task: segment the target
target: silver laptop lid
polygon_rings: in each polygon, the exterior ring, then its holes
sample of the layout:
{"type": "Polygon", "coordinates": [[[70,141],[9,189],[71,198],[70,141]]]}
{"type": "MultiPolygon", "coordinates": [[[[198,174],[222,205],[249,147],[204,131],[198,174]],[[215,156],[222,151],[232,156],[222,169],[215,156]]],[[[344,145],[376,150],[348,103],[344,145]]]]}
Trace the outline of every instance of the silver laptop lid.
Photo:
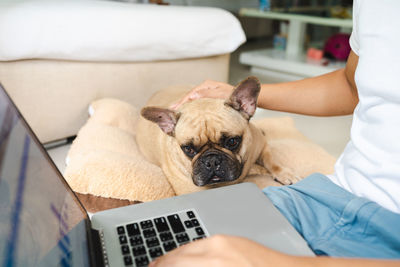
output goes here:
{"type": "Polygon", "coordinates": [[[88,245],[88,230],[89,223],[87,214],[39,142],[0,84],[0,266],[88,266],[90,261],[88,245]]]}

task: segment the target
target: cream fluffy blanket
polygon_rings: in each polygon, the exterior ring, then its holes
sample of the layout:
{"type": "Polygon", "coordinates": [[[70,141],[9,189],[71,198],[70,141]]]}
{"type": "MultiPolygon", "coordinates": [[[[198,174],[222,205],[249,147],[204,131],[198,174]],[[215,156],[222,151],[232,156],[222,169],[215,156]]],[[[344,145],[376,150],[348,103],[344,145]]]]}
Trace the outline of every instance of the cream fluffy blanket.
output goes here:
{"type": "MultiPolygon", "coordinates": [[[[123,199],[135,201],[149,201],[174,196],[174,192],[164,175],[160,167],[146,161],[141,154],[135,140],[135,127],[139,112],[136,108],[125,102],[114,99],[101,99],[92,103],[90,107],[90,117],[86,124],[82,127],[72,145],[67,158],[67,166],[64,174],[72,189],[79,193],[115,199],[123,199]]],[[[264,130],[272,151],[272,155],[280,165],[293,169],[297,175],[304,177],[315,172],[327,174],[332,173],[335,159],[319,146],[311,142],[295,128],[293,120],[286,117],[284,118],[269,118],[253,121],[256,125],[264,130]]],[[[250,174],[249,180],[257,183],[260,175],[255,172],[250,174]]],[[[270,176],[269,183],[258,186],[278,185],[270,176]]]]}

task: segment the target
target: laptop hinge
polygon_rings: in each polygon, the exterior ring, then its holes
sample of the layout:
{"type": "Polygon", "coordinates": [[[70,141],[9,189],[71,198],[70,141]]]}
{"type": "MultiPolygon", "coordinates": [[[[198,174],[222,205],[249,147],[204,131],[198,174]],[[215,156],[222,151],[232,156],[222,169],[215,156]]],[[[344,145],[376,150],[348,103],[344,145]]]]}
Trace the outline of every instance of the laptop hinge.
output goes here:
{"type": "Polygon", "coordinates": [[[106,267],[109,266],[108,258],[107,255],[105,247],[104,238],[103,232],[93,229],[91,229],[92,242],[93,246],[94,262],[94,266],[106,267]]]}

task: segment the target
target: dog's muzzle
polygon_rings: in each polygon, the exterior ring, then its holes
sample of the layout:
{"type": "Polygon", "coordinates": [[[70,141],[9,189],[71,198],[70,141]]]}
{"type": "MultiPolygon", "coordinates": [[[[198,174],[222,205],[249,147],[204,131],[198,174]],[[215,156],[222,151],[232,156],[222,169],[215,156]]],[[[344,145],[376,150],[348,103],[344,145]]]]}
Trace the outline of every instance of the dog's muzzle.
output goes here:
{"type": "Polygon", "coordinates": [[[230,182],[235,180],[240,177],[242,167],[239,161],[230,157],[230,156],[223,152],[216,149],[209,149],[202,154],[193,164],[193,173],[192,177],[194,184],[198,186],[203,186],[223,182],[230,182]]]}

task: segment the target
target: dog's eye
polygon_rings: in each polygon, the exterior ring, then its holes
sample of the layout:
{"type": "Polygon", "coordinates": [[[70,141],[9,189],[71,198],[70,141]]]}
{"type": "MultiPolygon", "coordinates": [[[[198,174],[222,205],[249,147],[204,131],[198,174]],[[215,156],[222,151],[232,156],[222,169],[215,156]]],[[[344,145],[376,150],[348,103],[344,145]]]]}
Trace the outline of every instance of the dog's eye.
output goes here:
{"type": "Polygon", "coordinates": [[[241,142],[241,138],[240,136],[236,136],[238,137],[227,138],[224,143],[225,148],[229,149],[229,150],[233,151],[238,148],[241,142]]]}
{"type": "Polygon", "coordinates": [[[195,156],[197,153],[197,152],[192,145],[183,145],[185,146],[181,146],[181,148],[185,154],[191,158],[195,156]]]}

